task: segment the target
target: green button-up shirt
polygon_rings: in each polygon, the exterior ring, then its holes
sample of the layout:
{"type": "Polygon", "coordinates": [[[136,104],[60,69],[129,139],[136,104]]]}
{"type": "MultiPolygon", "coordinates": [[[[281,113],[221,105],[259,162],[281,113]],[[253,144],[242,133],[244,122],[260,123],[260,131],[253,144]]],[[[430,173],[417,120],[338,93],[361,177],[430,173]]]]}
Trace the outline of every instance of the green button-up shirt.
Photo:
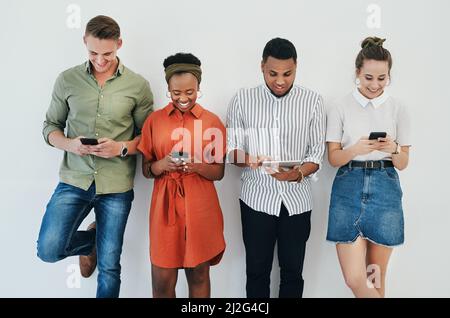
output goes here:
{"type": "MultiPolygon", "coordinates": [[[[120,61],[116,73],[100,88],[91,70],[91,64],[87,62],[67,70],[60,74],[55,83],[50,106],[47,112],[43,127],[43,135],[46,142],[50,145],[48,138],[50,133],[56,130],[65,131],[67,138],[75,138],[79,136],[94,138],[108,138],[118,141],[129,141],[139,134],[145,120],[153,109],[153,96],[148,81],[141,76],[126,68],[120,61]]],[[[64,158],[60,168],[60,181],[87,190],[94,180],[97,194],[120,193],[132,190],[136,167],[136,156],[118,157],[107,159],[101,158],[93,155],[81,156],[64,151],[64,158]]]]}

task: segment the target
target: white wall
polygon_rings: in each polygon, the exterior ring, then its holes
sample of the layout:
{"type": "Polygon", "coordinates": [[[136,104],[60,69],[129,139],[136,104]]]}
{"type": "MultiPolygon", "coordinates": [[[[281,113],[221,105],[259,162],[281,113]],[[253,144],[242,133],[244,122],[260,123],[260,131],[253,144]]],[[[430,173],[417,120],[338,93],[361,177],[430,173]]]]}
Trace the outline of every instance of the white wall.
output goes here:
{"type": "MultiPolygon", "coordinates": [[[[79,288],[68,288],[67,280],[72,278],[70,264],[77,264],[78,258],[70,258],[55,264],[42,263],[36,256],[36,241],[41,219],[47,203],[58,181],[58,171],[62,152],[46,146],[41,135],[42,122],[49,103],[53,84],[59,72],[84,61],[87,55],[82,42],[83,29],[89,19],[98,14],[110,15],[118,21],[123,31],[124,45],[119,54],[125,64],[149,80],[156,98],[156,108],[163,107],[167,102],[162,62],[165,57],[179,51],[193,52],[202,60],[204,73],[202,104],[224,119],[229,100],[239,88],[255,86],[263,81],[258,65],[265,42],[276,36],[288,38],[296,45],[299,55],[298,83],[321,92],[327,103],[353,90],[353,65],[361,40],[367,35],[379,35],[387,38],[386,46],[394,56],[393,81],[389,91],[407,104],[413,119],[413,143],[410,167],[400,174],[404,192],[404,206],[406,221],[406,244],[393,252],[387,279],[387,295],[393,297],[450,297],[449,213],[447,201],[450,197],[448,182],[450,176],[448,160],[450,154],[448,145],[450,109],[448,39],[450,4],[447,0],[373,0],[381,9],[381,29],[370,29],[367,24],[369,1],[295,0],[264,1],[260,0],[125,1],[37,1],[1,0],[0,5],[0,81],[1,125],[0,240],[1,244],[0,273],[0,297],[94,297],[97,277],[81,280],[79,288]],[[68,28],[66,21],[71,14],[65,11],[71,2],[81,7],[81,28],[68,28]]],[[[306,297],[351,297],[342,279],[334,246],[325,241],[329,195],[334,171],[326,164],[314,189],[315,207],[312,218],[312,233],[308,245],[304,272],[306,297]]],[[[223,261],[211,271],[213,297],[245,297],[245,256],[241,235],[240,214],[238,206],[239,170],[229,166],[224,179],[217,186],[224,214],[227,248],[223,261]]],[[[136,178],[136,196],[126,232],[122,262],[122,297],[151,297],[150,265],[148,261],[148,208],[152,185],[139,174],[136,178]]],[[[177,291],[179,296],[187,296],[186,279],[181,271],[177,291]]],[[[272,286],[276,288],[278,277],[274,270],[272,286]]],[[[93,219],[92,212],[83,227],[93,219]]]]}

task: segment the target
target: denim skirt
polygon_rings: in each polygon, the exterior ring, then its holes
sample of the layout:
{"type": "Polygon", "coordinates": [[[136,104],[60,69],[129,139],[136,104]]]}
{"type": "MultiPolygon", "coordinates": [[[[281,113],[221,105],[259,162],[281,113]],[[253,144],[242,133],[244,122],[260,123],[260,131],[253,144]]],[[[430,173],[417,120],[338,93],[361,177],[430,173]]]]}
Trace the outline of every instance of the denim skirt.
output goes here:
{"type": "Polygon", "coordinates": [[[359,236],[376,244],[390,247],[403,244],[404,240],[404,221],[402,205],[402,192],[397,171],[392,167],[384,167],[376,169],[344,166],[338,169],[333,183],[330,201],[327,237],[328,241],[339,243],[353,243],[359,236]]]}

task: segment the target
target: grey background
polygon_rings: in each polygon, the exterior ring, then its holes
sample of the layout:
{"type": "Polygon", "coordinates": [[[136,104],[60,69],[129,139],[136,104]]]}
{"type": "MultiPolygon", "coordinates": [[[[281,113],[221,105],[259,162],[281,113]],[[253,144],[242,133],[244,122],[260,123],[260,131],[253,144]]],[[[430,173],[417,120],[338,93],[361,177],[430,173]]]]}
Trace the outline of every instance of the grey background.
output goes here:
{"type": "MultiPolygon", "coordinates": [[[[388,38],[385,45],[392,52],[394,59],[393,78],[389,91],[408,106],[413,122],[410,168],[400,173],[404,194],[404,206],[406,221],[406,244],[393,252],[387,278],[387,297],[450,297],[450,265],[448,228],[450,224],[447,201],[449,197],[448,146],[450,112],[448,40],[450,3],[444,0],[422,1],[375,1],[381,8],[381,29],[369,29],[366,22],[370,14],[366,11],[371,1],[352,0],[338,1],[325,0],[307,1],[240,1],[236,0],[148,1],[33,1],[1,0],[0,5],[0,59],[2,75],[0,79],[1,129],[2,142],[0,192],[0,239],[1,245],[0,272],[0,297],[94,297],[97,277],[80,280],[77,289],[77,258],[69,258],[55,264],[42,263],[36,256],[36,239],[45,207],[58,181],[58,170],[62,155],[61,151],[46,146],[41,135],[42,122],[49,103],[54,80],[61,71],[86,61],[87,55],[82,39],[85,23],[96,14],[110,15],[118,21],[123,31],[124,46],[118,53],[125,64],[149,80],[155,95],[155,108],[162,108],[167,102],[162,62],[165,57],[179,51],[193,52],[202,60],[204,73],[202,104],[224,119],[229,100],[239,88],[255,86],[263,81],[259,66],[263,47],[268,40],[277,36],[288,38],[296,45],[299,55],[297,83],[319,91],[327,104],[354,89],[354,62],[361,40],[368,35],[377,35],[388,38]],[[70,14],[65,11],[71,2],[81,7],[81,29],[68,29],[66,21],[70,14]]],[[[312,233],[308,244],[304,272],[306,283],[304,297],[352,297],[344,283],[333,244],[325,242],[329,195],[335,171],[326,162],[317,182],[313,186],[315,207],[312,218],[312,233]]],[[[217,186],[224,214],[227,248],[222,262],[211,269],[212,297],[245,297],[245,258],[238,205],[239,169],[228,166],[225,177],[217,186]]],[[[122,297],[151,297],[150,265],[148,258],[148,212],[152,183],[144,179],[139,172],[136,177],[135,199],[126,232],[122,262],[122,297]]],[[[188,296],[184,273],[180,272],[177,292],[180,297],[188,296]]],[[[273,296],[277,295],[278,275],[274,270],[272,277],[273,296]]],[[[83,224],[83,228],[94,218],[92,213],[83,224]]]]}

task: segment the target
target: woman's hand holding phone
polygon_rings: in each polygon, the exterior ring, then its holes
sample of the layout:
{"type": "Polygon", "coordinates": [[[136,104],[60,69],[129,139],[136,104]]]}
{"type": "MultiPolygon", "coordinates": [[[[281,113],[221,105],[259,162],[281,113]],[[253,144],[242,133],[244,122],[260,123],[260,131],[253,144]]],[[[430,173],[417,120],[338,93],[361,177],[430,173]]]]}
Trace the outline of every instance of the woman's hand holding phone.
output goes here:
{"type": "Polygon", "coordinates": [[[376,139],[371,139],[366,136],[361,137],[359,141],[348,149],[353,152],[354,156],[366,155],[374,151],[380,151],[388,153],[392,153],[396,151],[397,145],[395,141],[391,137],[387,135],[386,137],[379,137],[378,135],[376,139]]]}
{"type": "Polygon", "coordinates": [[[175,163],[171,155],[167,155],[167,156],[153,163],[151,168],[154,175],[158,176],[164,173],[165,172],[175,172],[180,170],[180,164],[175,163]]]}
{"type": "Polygon", "coordinates": [[[386,136],[388,137],[378,139],[379,146],[377,150],[387,153],[391,154],[395,152],[397,149],[397,144],[390,136],[386,136]]]}
{"type": "Polygon", "coordinates": [[[366,155],[376,150],[378,150],[379,146],[379,142],[376,140],[371,140],[366,136],[364,136],[360,138],[358,142],[348,148],[353,154],[356,158],[356,156],[366,155]]]}

